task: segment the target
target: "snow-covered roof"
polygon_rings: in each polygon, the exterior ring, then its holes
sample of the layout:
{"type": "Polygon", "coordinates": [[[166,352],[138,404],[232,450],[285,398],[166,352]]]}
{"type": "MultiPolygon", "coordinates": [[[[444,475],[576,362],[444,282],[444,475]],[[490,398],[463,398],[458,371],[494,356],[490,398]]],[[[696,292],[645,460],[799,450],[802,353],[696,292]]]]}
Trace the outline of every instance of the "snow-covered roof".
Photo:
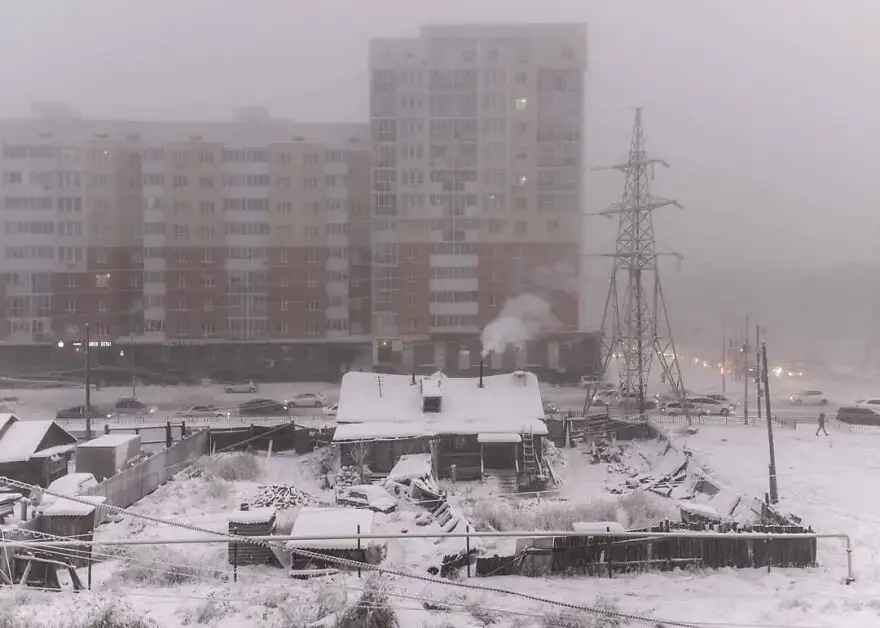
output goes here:
{"type": "Polygon", "coordinates": [[[72,444],[60,445],[47,448],[34,453],[32,458],[49,458],[56,455],[60,455],[74,451],[77,447],[76,443],[70,443],[72,444]]]}
{"type": "MultiPolygon", "coordinates": [[[[356,536],[360,525],[360,534],[371,534],[374,520],[374,513],[367,509],[306,507],[301,509],[295,520],[290,536],[294,537],[325,536],[346,536],[350,538],[320,540],[288,541],[286,547],[291,548],[314,549],[357,549],[358,545],[356,536]]],[[[371,544],[369,539],[363,539],[360,547],[366,547],[371,544]]]]}
{"type": "Polygon", "coordinates": [[[21,420],[13,414],[9,413],[0,413],[0,430],[7,425],[7,423],[21,420]]]}
{"type": "Polygon", "coordinates": [[[227,518],[227,522],[235,524],[267,523],[272,520],[277,514],[277,508],[270,506],[266,507],[252,509],[233,512],[227,518]]]}
{"type": "Polygon", "coordinates": [[[102,496],[79,496],[76,500],[83,500],[85,503],[64,498],[58,498],[43,510],[43,515],[48,516],[85,516],[91,514],[95,509],[106,501],[106,498],[102,496]]]}
{"type": "Polygon", "coordinates": [[[572,525],[574,531],[579,533],[588,534],[595,534],[597,535],[610,533],[620,533],[625,532],[624,526],[617,522],[603,522],[574,522],[572,525]]]}
{"type": "Polygon", "coordinates": [[[81,485],[87,482],[96,482],[93,473],[79,472],[68,474],[57,479],[50,483],[46,490],[49,492],[64,495],[75,495],[80,489],[81,485]]]}
{"type": "MultiPolygon", "coordinates": [[[[450,378],[438,372],[427,378],[416,378],[414,386],[412,375],[378,374],[362,372],[348,372],[342,378],[337,415],[337,435],[346,433],[343,424],[374,424],[377,434],[365,433],[367,438],[395,438],[448,433],[463,434],[525,432],[532,431],[537,434],[547,434],[542,420],[545,415],[537,376],[531,373],[509,373],[483,377],[483,387],[479,387],[480,378],[450,378]],[[443,396],[439,412],[422,412],[422,399],[424,395],[443,396]]],[[[353,440],[349,437],[340,438],[335,440],[353,440]]]]}
{"type": "Polygon", "coordinates": [[[389,474],[388,473],[387,479],[395,481],[418,479],[426,478],[432,476],[432,460],[430,454],[412,454],[402,455],[389,474]]]}
{"type": "Polygon", "coordinates": [[[518,433],[480,433],[478,436],[478,442],[482,444],[493,444],[514,443],[518,443],[522,441],[521,435],[518,433]]]}
{"type": "Polygon", "coordinates": [[[710,520],[720,521],[722,518],[719,512],[714,508],[710,506],[686,501],[681,501],[677,504],[681,510],[710,520]]]}
{"type": "MultiPolygon", "coordinates": [[[[36,421],[24,421],[18,420],[7,427],[0,438],[0,463],[19,462],[27,461],[33,457],[42,441],[55,422],[50,420],[36,421]]],[[[68,434],[71,443],[75,442],[75,438],[68,434]]],[[[55,426],[62,430],[60,426],[55,426]]]]}
{"type": "Polygon", "coordinates": [[[121,433],[111,434],[103,435],[97,438],[79,444],[78,448],[105,447],[115,447],[121,444],[127,443],[135,439],[141,438],[137,434],[121,433]]]}
{"type": "Polygon", "coordinates": [[[477,423],[462,421],[447,421],[425,418],[412,423],[384,422],[350,423],[337,425],[334,434],[333,442],[342,442],[368,440],[386,440],[421,437],[429,437],[445,434],[468,435],[481,435],[502,434],[508,437],[512,430],[518,433],[532,433],[537,436],[548,435],[547,426],[541,420],[530,420],[501,426],[487,422],[477,423]]]}

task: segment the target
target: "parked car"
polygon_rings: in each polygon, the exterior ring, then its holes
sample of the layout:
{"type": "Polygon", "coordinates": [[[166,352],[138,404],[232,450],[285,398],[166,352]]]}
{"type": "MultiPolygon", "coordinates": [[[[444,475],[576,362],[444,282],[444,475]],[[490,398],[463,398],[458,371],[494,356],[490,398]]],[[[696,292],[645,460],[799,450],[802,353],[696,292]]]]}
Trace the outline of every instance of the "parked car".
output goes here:
{"type": "MultiPolygon", "coordinates": [[[[87,414],[85,405],[80,405],[59,410],[56,414],[56,419],[85,419],[87,414]]],[[[91,418],[110,418],[113,414],[107,409],[92,405],[91,408],[91,418]]]]}
{"type": "Polygon", "coordinates": [[[824,406],[828,404],[828,401],[823,392],[816,389],[806,389],[789,397],[789,402],[794,405],[817,405],[824,406]]]}
{"type": "Polygon", "coordinates": [[[616,390],[610,389],[612,390],[602,390],[593,395],[592,403],[596,405],[600,405],[604,406],[609,405],[615,405],[619,399],[619,395],[616,390]]]}
{"type": "Polygon", "coordinates": [[[117,400],[114,405],[114,413],[120,415],[140,416],[155,413],[156,408],[145,403],[133,397],[125,397],[117,400]]]}
{"type": "Polygon", "coordinates": [[[336,499],[337,504],[362,508],[367,508],[374,511],[382,513],[390,513],[397,509],[397,503],[393,496],[383,487],[376,485],[357,485],[344,488],[337,492],[336,499]]]}
{"type": "Polygon", "coordinates": [[[880,399],[860,399],[855,404],[842,406],[838,409],[836,417],[838,421],[849,424],[866,425],[880,425],[880,399]]]}
{"type": "Polygon", "coordinates": [[[738,407],[739,402],[734,402],[722,394],[712,393],[701,395],[701,396],[718,401],[718,402],[731,407],[738,407]]]}
{"type": "Polygon", "coordinates": [[[270,399],[260,398],[256,398],[243,403],[239,407],[239,414],[242,416],[282,416],[288,414],[288,406],[282,402],[270,399]]]}
{"type": "Polygon", "coordinates": [[[324,406],[327,400],[325,395],[322,393],[299,393],[286,402],[290,408],[320,408],[324,406]]]}
{"type": "Polygon", "coordinates": [[[258,390],[258,386],[252,381],[232,384],[226,385],[224,389],[227,394],[241,394],[256,393],[258,390]]]}
{"type": "Polygon", "coordinates": [[[42,513],[48,506],[62,498],[55,495],[63,495],[73,497],[83,495],[93,488],[98,486],[98,482],[92,473],[81,473],[68,474],[57,479],[50,483],[45,493],[40,492],[38,503],[34,509],[37,514],[42,513]],[[48,493],[54,493],[54,495],[48,493]]]}
{"type": "Polygon", "coordinates": [[[180,414],[184,418],[220,418],[227,417],[229,413],[222,411],[218,408],[212,405],[194,405],[180,414]]]}
{"type": "Polygon", "coordinates": [[[661,408],[661,414],[673,416],[691,416],[700,414],[700,412],[696,405],[688,401],[682,401],[671,401],[664,404],[661,408]]]}

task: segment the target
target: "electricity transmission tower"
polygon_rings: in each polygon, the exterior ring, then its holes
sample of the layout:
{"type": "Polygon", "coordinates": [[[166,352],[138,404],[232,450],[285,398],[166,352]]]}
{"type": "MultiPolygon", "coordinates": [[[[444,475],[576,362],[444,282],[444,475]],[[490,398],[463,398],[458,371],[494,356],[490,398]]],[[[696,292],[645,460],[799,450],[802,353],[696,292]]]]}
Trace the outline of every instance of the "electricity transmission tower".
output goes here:
{"type": "MultiPolygon", "coordinates": [[[[623,172],[627,180],[620,202],[597,215],[619,219],[615,253],[600,255],[614,260],[602,323],[603,376],[612,358],[617,360],[621,406],[627,411],[636,410],[644,414],[648,379],[655,356],[662,369],[662,379],[679,399],[684,396],[681,372],[673,340],[659,275],[658,258],[663,255],[672,255],[680,261],[682,257],[675,253],[657,253],[652,215],[655,209],[668,206],[682,207],[675,201],[651,196],[649,186],[655,163],[669,168],[665,161],[646,155],[640,108],[637,107],[628,161],[606,168],[623,172]]],[[[593,395],[588,394],[585,414],[593,395]]]]}

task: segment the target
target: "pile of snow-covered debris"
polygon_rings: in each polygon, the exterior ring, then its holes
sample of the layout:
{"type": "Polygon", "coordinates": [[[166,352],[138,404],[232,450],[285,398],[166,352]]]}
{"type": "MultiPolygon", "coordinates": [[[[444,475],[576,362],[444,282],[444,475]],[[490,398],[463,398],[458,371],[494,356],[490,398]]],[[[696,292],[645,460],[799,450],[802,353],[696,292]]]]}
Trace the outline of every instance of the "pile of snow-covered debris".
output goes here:
{"type": "Polygon", "coordinates": [[[316,505],[326,505],[316,498],[292,486],[280,484],[267,485],[260,486],[258,494],[248,502],[251,508],[274,507],[281,510],[303,506],[316,505]]]}
{"type": "Polygon", "coordinates": [[[352,466],[344,466],[339,469],[335,475],[334,486],[336,489],[345,488],[362,484],[364,483],[357,468],[352,466]]]}

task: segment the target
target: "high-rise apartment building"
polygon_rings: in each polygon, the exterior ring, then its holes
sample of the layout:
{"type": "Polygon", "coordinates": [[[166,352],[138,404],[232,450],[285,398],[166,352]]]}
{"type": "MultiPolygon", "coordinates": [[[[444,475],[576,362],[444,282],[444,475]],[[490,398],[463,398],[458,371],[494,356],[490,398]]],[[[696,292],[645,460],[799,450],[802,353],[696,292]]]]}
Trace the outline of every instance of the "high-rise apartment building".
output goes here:
{"type": "Polygon", "coordinates": [[[467,349],[473,364],[479,361],[479,332],[497,316],[508,299],[531,292],[548,302],[557,321],[556,330],[517,355],[491,357],[491,368],[507,368],[511,361],[563,370],[564,350],[581,351],[577,342],[582,193],[582,140],[586,54],[586,25],[541,25],[490,25],[428,26],[414,39],[373,39],[370,48],[370,118],[373,147],[373,298],[374,362],[404,370],[433,364],[450,370],[472,368],[458,357],[467,349]]]}
{"type": "Polygon", "coordinates": [[[298,125],[249,111],[245,120],[222,124],[120,122],[80,118],[53,112],[52,116],[0,121],[0,256],[2,260],[0,344],[5,370],[63,362],[70,341],[82,340],[88,322],[92,340],[101,347],[99,361],[128,364],[128,345],[134,345],[137,364],[144,372],[174,370],[191,375],[324,378],[352,363],[370,347],[370,248],[371,150],[366,125],[298,125]]]}

